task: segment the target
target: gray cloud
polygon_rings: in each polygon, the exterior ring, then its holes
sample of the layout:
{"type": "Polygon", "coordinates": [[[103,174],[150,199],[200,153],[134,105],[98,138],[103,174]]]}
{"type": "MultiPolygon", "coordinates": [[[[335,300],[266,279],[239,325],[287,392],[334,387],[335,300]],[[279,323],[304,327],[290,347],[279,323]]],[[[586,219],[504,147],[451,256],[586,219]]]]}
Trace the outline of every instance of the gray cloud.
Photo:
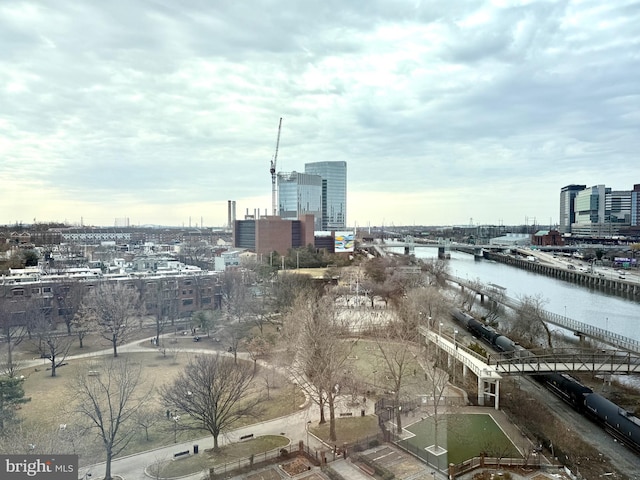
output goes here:
{"type": "MultiPolygon", "coordinates": [[[[356,2],[244,2],[168,1],[57,2],[8,0],[0,5],[0,177],[12,182],[11,199],[0,200],[1,222],[13,221],[16,217],[58,220],[80,214],[96,223],[112,221],[112,209],[143,223],[178,223],[205,208],[212,224],[224,224],[226,213],[219,203],[235,198],[241,208],[267,208],[270,203],[269,162],[273,154],[278,118],[284,117],[279,164],[283,170],[303,170],[305,161],[346,160],[349,166],[349,187],[354,197],[384,198],[396,214],[395,223],[461,223],[470,217],[487,222],[520,222],[525,214],[557,219],[559,188],[570,183],[604,183],[617,189],[631,189],[637,161],[640,93],[637,81],[640,8],[634,2],[515,2],[502,8],[476,2],[368,2],[365,10],[356,2]],[[463,192],[449,210],[429,206],[453,192],[463,192]],[[407,212],[403,194],[421,198],[425,208],[407,212]],[[481,201],[471,201],[475,187],[482,189],[481,201]],[[504,201],[518,184],[518,199],[504,201]]],[[[349,205],[349,223],[381,222],[380,206],[371,202],[349,205]]]]}

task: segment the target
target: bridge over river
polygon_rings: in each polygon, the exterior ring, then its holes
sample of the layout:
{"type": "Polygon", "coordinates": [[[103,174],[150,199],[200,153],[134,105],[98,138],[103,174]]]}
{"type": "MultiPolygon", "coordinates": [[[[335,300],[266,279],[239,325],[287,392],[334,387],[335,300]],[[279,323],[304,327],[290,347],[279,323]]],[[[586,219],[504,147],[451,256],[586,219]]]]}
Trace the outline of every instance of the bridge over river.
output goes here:
{"type": "MultiPolygon", "coordinates": [[[[560,327],[571,332],[575,335],[581,338],[590,338],[619,349],[635,354],[640,354],[640,342],[636,340],[611,332],[605,329],[584,323],[567,317],[543,310],[539,310],[544,322],[560,327]]],[[[476,292],[480,297],[482,302],[486,299],[500,303],[512,309],[516,310],[522,306],[522,302],[516,299],[507,296],[501,288],[494,285],[485,286],[449,274],[447,280],[476,292]]]]}
{"type": "Polygon", "coordinates": [[[630,352],[626,352],[615,349],[596,350],[590,349],[544,349],[523,352],[519,357],[511,357],[502,353],[492,353],[485,357],[457,342],[446,335],[435,332],[424,326],[418,327],[425,340],[447,354],[450,362],[461,362],[463,369],[463,378],[470,371],[478,377],[478,405],[493,404],[495,408],[499,409],[499,384],[504,375],[519,375],[577,371],[590,372],[603,372],[613,374],[640,373],[640,356],[630,352]]]}

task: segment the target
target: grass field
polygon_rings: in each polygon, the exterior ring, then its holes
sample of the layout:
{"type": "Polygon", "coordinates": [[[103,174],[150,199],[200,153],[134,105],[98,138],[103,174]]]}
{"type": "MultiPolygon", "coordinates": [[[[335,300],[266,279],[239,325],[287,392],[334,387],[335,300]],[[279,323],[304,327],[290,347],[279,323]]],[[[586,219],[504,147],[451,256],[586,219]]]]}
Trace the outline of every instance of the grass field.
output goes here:
{"type": "MultiPolygon", "coordinates": [[[[474,457],[480,456],[481,452],[485,452],[488,456],[521,458],[521,456],[516,447],[496,423],[489,414],[449,414],[440,416],[438,428],[438,445],[448,450],[447,460],[440,459],[443,465],[450,463],[457,464],[474,457]]],[[[432,463],[437,463],[432,455],[424,449],[435,444],[435,426],[432,417],[420,421],[406,428],[410,432],[416,435],[402,441],[405,447],[423,458],[427,458],[432,463]]]]}
{"type": "MultiPolygon", "coordinates": [[[[74,375],[91,370],[99,370],[99,358],[71,360],[68,365],[59,369],[57,377],[51,377],[41,368],[25,370],[25,393],[32,401],[23,405],[20,411],[25,431],[43,431],[56,432],[59,425],[66,424],[68,435],[73,435],[73,426],[78,425],[81,420],[75,417],[69,384],[74,375]]],[[[191,354],[184,352],[174,355],[164,356],[153,349],[147,353],[121,353],[118,358],[133,361],[141,366],[143,381],[140,386],[141,390],[154,389],[171,382],[187,365],[191,354]]],[[[149,427],[149,439],[142,427],[122,455],[143,451],[172,443],[175,437],[177,441],[191,440],[208,435],[207,431],[183,431],[176,429],[173,421],[167,420],[164,407],[161,402],[156,392],[147,408],[156,412],[157,420],[149,427]]],[[[261,396],[265,398],[261,405],[264,409],[259,418],[244,419],[235,424],[234,429],[248,424],[275,418],[295,412],[305,401],[303,393],[283,378],[278,381],[279,388],[271,388],[269,400],[262,388],[264,384],[263,376],[267,373],[267,369],[259,370],[254,381],[261,396]]],[[[82,455],[86,461],[96,461],[105,454],[99,443],[92,442],[88,436],[83,443],[87,449],[82,455]]]]}
{"type": "Polygon", "coordinates": [[[289,440],[283,436],[267,435],[250,440],[221,447],[219,452],[206,451],[196,455],[191,455],[187,458],[174,461],[160,458],[147,468],[147,473],[153,478],[174,478],[200,472],[213,466],[221,465],[250,457],[252,455],[256,456],[256,462],[260,460],[259,454],[289,445],[289,440]]]}

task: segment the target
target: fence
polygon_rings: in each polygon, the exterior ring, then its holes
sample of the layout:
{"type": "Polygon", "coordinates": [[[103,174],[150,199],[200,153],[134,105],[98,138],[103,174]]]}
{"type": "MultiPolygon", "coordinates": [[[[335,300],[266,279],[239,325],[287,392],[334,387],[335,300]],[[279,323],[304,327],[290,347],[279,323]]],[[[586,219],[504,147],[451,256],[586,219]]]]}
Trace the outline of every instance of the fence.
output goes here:
{"type": "Polygon", "coordinates": [[[256,468],[261,464],[267,464],[278,458],[286,458],[298,454],[299,451],[298,446],[294,446],[290,445],[240,459],[220,465],[209,468],[209,478],[212,479],[220,478],[231,472],[240,473],[239,470],[250,470],[256,468]]]}

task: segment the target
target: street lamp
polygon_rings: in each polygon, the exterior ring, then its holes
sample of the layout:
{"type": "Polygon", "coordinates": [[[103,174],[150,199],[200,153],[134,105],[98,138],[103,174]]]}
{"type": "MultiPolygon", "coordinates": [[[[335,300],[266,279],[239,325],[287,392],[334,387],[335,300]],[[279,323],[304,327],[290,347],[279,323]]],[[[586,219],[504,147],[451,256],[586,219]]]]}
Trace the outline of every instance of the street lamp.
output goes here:
{"type": "Polygon", "coordinates": [[[454,329],[454,345],[457,350],[457,348],[456,337],[458,333],[458,330],[456,329],[454,329]]]}
{"type": "Polygon", "coordinates": [[[178,416],[176,411],[174,411],[174,414],[172,418],[174,421],[174,443],[177,443],[177,427],[178,421],[180,417],[178,416]]]}
{"type": "Polygon", "coordinates": [[[441,331],[443,324],[443,322],[439,322],[439,337],[441,337],[441,331]]]}
{"type": "Polygon", "coordinates": [[[310,419],[306,424],[306,433],[307,442],[306,444],[308,452],[309,450],[309,427],[311,423],[310,419]]]}

